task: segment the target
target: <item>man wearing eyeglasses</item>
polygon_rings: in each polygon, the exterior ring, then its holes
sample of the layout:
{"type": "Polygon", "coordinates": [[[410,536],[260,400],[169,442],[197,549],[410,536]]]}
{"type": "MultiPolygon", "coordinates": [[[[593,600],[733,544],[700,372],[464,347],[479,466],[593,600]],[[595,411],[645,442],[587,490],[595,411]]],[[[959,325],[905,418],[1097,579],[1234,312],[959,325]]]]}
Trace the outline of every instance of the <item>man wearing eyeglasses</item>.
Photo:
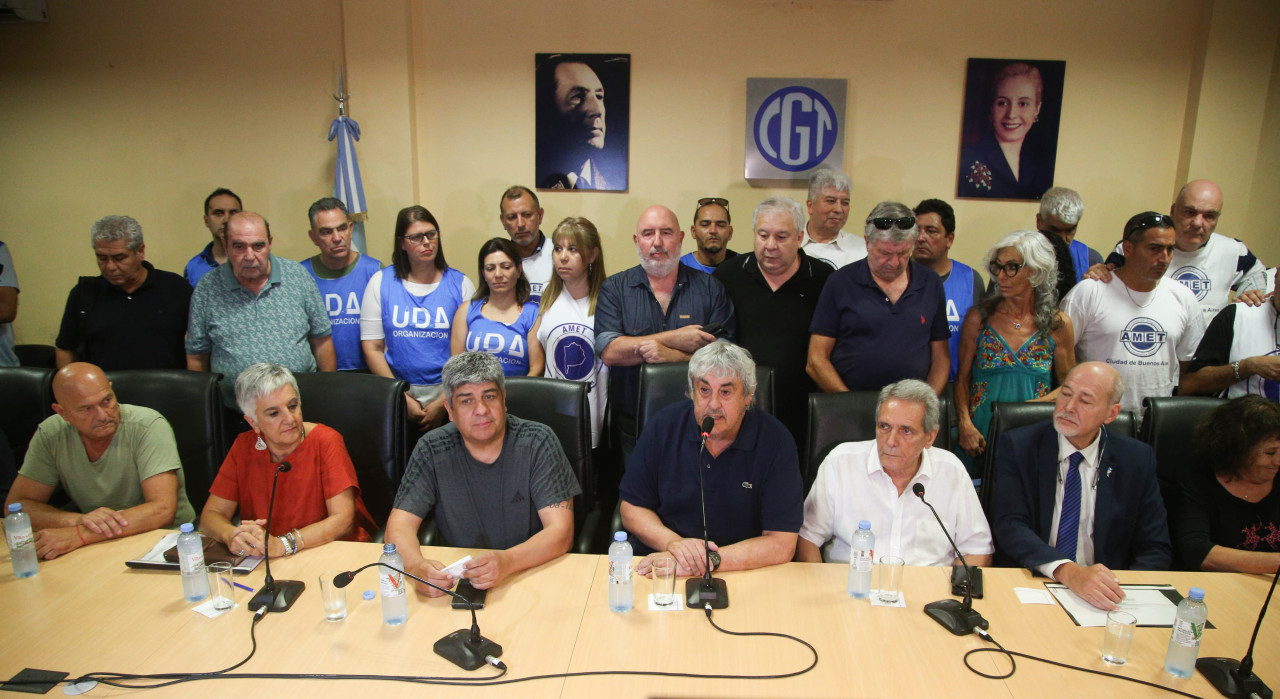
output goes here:
{"type": "MultiPolygon", "coordinates": [[[[1242,241],[1215,233],[1223,203],[1223,193],[1219,186],[1209,180],[1194,180],[1183,186],[1171,208],[1170,216],[1176,231],[1175,247],[1166,275],[1175,279],[1192,291],[1197,300],[1206,323],[1228,304],[1231,290],[1237,293],[1236,299],[1254,307],[1262,304],[1267,283],[1266,267],[1249,250],[1242,241]]],[[[1107,263],[1091,267],[1087,276],[1109,282],[1111,271],[1125,264],[1127,258],[1121,244],[1107,259],[1107,263]]]]}
{"type": "Polygon", "coordinates": [[[958,364],[958,349],[961,325],[969,308],[980,303],[983,293],[984,283],[980,273],[972,267],[949,258],[949,252],[954,242],[955,218],[953,208],[944,201],[936,199],[924,199],[913,209],[919,231],[913,253],[913,260],[933,270],[942,279],[946,301],[946,313],[948,328],[951,333],[949,348],[951,364],[948,381],[955,381],[958,364]]]}
{"type": "Polygon", "coordinates": [[[188,370],[222,373],[224,404],[235,409],[232,387],[240,372],[254,363],[266,361],[280,364],[294,372],[335,371],[336,362],[329,318],[315,282],[299,263],[271,254],[272,239],[267,221],[254,212],[241,212],[231,216],[227,224],[228,262],[203,277],[192,295],[186,346],[188,370]]]}
{"type": "Polygon", "coordinates": [[[540,228],[545,213],[535,193],[526,187],[515,185],[505,190],[500,201],[500,223],[519,251],[523,270],[530,285],[530,301],[537,304],[553,273],[552,248],[546,248],[547,239],[540,228]]]}
{"type": "Polygon", "coordinates": [[[940,394],[947,382],[951,364],[948,343],[951,334],[947,324],[946,297],[938,274],[911,259],[918,231],[912,210],[899,202],[880,202],[866,218],[867,257],[836,271],[826,282],[813,317],[806,370],[822,391],[875,390],[906,378],[922,379],[940,394]]]}
{"type": "Polygon", "coordinates": [[[727,199],[721,198],[704,198],[699,200],[695,211],[691,233],[697,249],[680,257],[682,263],[710,274],[714,273],[717,267],[727,259],[739,255],[726,247],[733,234],[727,199]]]}
{"type": "Polygon", "coordinates": [[[301,263],[314,279],[323,299],[332,327],[332,335],[338,371],[367,369],[361,346],[359,324],[361,301],[369,279],[383,266],[381,262],[352,248],[353,227],[345,204],[337,198],[325,197],[312,204],[308,212],[310,227],[308,234],[311,240],[319,249],[319,253],[301,263]]]}
{"type": "Polygon", "coordinates": [[[809,256],[824,260],[838,269],[867,256],[867,245],[863,238],[843,230],[849,215],[851,183],[848,175],[827,169],[820,169],[810,177],[807,203],[808,217],[801,246],[809,256]]]}
{"type": "Polygon", "coordinates": [[[1105,362],[1117,370],[1128,387],[1121,404],[1124,410],[1140,411],[1146,396],[1171,396],[1178,383],[1180,363],[1191,360],[1205,328],[1205,322],[1194,294],[1185,286],[1165,278],[1175,246],[1175,223],[1170,217],[1154,212],[1145,212],[1132,217],[1125,225],[1122,244],[1127,264],[1116,270],[1109,283],[1087,278],[1076,285],[1062,302],[1062,311],[1070,317],[1076,333],[1076,355],[1079,362],[1094,361],[1105,362]]]}

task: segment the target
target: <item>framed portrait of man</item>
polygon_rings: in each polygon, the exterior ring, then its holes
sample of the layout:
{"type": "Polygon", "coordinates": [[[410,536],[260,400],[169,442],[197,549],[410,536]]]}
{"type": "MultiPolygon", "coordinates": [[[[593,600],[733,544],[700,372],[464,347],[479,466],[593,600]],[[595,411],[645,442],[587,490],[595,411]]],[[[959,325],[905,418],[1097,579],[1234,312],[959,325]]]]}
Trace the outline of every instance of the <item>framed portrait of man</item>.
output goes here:
{"type": "Polygon", "coordinates": [[[539,53],[535,55],[536,71],[536,165],[535,180],[539,190],[569,190],[624,191],[628,190],[630,54],[539,53]]]}
{"type": "Polygon", "coordinates": [[[968,60],[964,114],[957,183],[957,197],[1020,200],[1037,200],[1053,185],[1065,70],[1065,61],[972,58],[968,60]]]}

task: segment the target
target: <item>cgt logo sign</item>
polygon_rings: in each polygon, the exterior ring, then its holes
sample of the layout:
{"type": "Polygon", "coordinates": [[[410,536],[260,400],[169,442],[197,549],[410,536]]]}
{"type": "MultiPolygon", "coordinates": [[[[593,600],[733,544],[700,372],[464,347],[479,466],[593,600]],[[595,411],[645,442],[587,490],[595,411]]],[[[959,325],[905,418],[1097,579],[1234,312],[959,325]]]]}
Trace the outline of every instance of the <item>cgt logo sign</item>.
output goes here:
{"type": "Polygon", "coordinates": [[[750,179],[806,179],[812,170],[821,167],[843,170],[844,116],[847,84],[845,80],[827,79],[772,79],[748,78],[745,156],[745,178],[750,179]]]}

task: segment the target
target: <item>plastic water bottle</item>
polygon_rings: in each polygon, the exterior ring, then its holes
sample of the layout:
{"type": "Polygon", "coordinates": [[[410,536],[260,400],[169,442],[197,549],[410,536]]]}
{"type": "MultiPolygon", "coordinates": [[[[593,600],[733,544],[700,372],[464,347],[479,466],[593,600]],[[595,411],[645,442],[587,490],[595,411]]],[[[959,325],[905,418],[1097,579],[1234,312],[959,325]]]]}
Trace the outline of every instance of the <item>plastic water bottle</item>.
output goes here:
{"type": "Polygon", "coordinates": [[[849,595],[855,598],[863,599],[869,596],[873,572],[875,537],[868,520],[860,520],[858,529],[853,536],[850,555],[850,568],[847,589],[849,595]]]}
{"type": "Polygon", "coordinates": [[[203,543],[199,534],[195,532],[193,524],[185,523],[180,526],[180,534],[177,541],[177,547],[184,594],[186,602],[198,602],[209,596],[203,551],[203,543]]]}
{"type": "Polygon", "coordinates": [[[610,546],[608,553],[609,563],[609,603],[611,611],[620,612],[629,612],[633,606],[633,584],[631,567],[633,556],[633,550],[627,539],[626,531],[619,531],[614,533],[614,542],[610,546]]]}
{"type": "Polygon", "coordinates": [[[1203,601],[1205,594],[1202,588],[1192,587],[1187,598],[1183,599],[1178,605],[1165,661],[1165,671],[1179,678],[1189,678],[1194,674],[1196,662],[1207,618],[1207,608],[1203,601]]]}
{"type": "Polygon", "coordinates": [[[25,578],[33,576],[38,572],[38,563],[30,518],[22,509],[21,503],[13,503],[8,506],[8,515],[5,519],[5,531],[13,568],[13,572],[16,578],[25,578]]]}
{"type": "MultiPolygon", "coordinates": [[[[398,625],[407,621],[407,597],[403,574],[386,567],[379,566],[379,574],[382,608],[384,622],[388,625],[398,625]]],[[[379,559],[379,563],[389,565],[401,570],[404,566],[402,557],[397,551],[395,544],[391,543],[385,543],[383,549],[383,553],[379,559]]]]}

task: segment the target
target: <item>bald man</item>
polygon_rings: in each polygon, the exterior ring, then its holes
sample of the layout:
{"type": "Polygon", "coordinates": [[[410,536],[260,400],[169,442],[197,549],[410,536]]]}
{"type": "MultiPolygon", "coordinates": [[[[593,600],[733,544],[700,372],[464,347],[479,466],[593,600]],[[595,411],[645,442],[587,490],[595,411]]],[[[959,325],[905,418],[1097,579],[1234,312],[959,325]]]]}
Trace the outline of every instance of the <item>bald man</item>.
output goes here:
{"type": "Polygon", "coordinates": [[[1080,597],[1099,609],[1113,610],[1125,596],[1114,570],[1168,570],[1172,562],[1166,511],[1158,486],[1154,451],[1143,442],[1111,432],[1104,426],[1117,418],[1125,385],[1118,371],[1103,362],[1087,362],[1077,365],[1063,382],[1052,420],[1007,431],[1000,437],[995,464],[993,532],[997,550],[1022,565],[1065,584],[1080,597]]]}
{"type": "MultiPolygon", "coordinates": [[[[1176,234],[1175,246],[1165,276],[1177,280],[1194,293],[1201,309],[1204,323],[1208,324],[1228,303],[1233,290],[1237,295],[1236,300],[1258,307],[1264,302],[1267,285],[1266,268],[1241,240],[1215,233],[1223,207],[1223,192],[1218,185],[1208,180],[1192,180],[1181,188],[1170,211],[1176,234]]],[[[1086,276],[1106,282],[1110,281],[1110,271],[1124,264],[1125,260],[1123,248],[1119,244],[1106,263],[1092,266],[1086,276]]]]}
{"type": "Polygon", "coordinates": [[[639,369],[641,364],[688,361],[693,352],[719,338],[733,339],[735,326],[733,306],[723,286],[710,275],[680,263],[684,233],[674,212],[664,206],[651,206],[641,214],[633,238],[641,264],[607,278],[600,289],[595,316],[595,346],[604,363],[611,367],[609,401],[622,441],[624,454],[630,454],[629,446],[634,445],[634,420],[638,396],[639,369]]]}
{"type": "Polygon", "coordinates": [[[6,499],[6,506],[17,501],[31,517],[37,552],[41,559],[51,559],[88,544],[193,521],[196,516],[187,496],[175,438],[167,420],[150,408],[119,404],[102,369],[89,363],[70,363],[57,372],[53,381],[55,415],[43,421],[32,438],[22,467],[6,499]],[[75,512],[49,506],[49,499],[60,484],[76,508],[75,512]]]}

